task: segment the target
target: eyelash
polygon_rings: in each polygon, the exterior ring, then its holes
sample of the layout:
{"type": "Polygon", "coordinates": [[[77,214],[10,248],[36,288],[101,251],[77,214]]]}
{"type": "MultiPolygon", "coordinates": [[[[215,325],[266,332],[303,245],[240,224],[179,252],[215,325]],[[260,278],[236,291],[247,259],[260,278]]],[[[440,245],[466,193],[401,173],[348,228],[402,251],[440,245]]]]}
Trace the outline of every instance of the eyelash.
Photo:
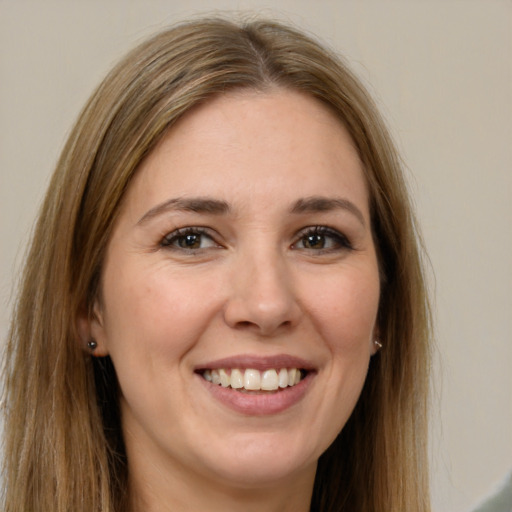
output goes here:
{"type": "Polygon", "coordinates": [[[203,227],[187,227],[185,228],[180,228],[166,235],[161,242],[161,246],[167,248],[177,250],[181,250],[189,252],[193,252],[206,248],[183,247],[176,245],[180,240],[184,240],[188,236],[197,236],[199,240],[206,238],[210,240],[214,246],[220,247],[210,234],[208,229],[203,227]]]}
{"type": "Polygon", "coordinates": [[[353,250],[353,247],[348,238],[337,230],[324,226],[314,226],[303,229],[299,234],[299,239],[291,246],[296,248],[297,244],[304,241],[309,237],[317,236],[319,237],[330,238],[334,243],[335,247],[325,248],[323,247],[318,249],[308,248],[305,247],[300,249],[302,250],[315,252],[321,254],[346,250],[353,250]]]}
{"type": "MultiPolygon", "coordinates": [[[[312,226],[304,229],[297,234],[297,240],[290,246],[294,249],[322,254],[354,249],[348,238],[337,230],[324,226],[312,226]],[[297,247],[298,244],[306,242],[309,237],[322,237],[324,244],[328,238],[334,243],[334,247],[323,247],[316,249],[309,247],[297,247]]],[[[214,239],[209,229],[202,227],[188,227],[177,229],[164,237],[161,242],[161,246],[168,249],[187,252],[193,254],[198,251],[221,247],[214,239]],[[209,247],[184,247],[179,245],[180,241],[185,241],[186,237],[196,237],[200,244],[205,238],[209,240],[211,244],[209,247]]],[[[189,240],[193,242],[192,238],[189,240]]]]}

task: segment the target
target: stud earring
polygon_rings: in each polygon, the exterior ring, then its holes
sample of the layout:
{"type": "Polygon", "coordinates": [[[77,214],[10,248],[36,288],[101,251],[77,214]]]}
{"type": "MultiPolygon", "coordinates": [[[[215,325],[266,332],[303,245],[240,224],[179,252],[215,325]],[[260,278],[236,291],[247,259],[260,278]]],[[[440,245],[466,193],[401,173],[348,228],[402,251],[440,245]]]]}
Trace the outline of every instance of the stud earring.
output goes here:
{"type": "Polygon", "coordinates": [[[95,340],[91,339],[92,340],[88,341],[87,346],[90,351],[94,351],[97,347],[97,342],[95,340]]]}
{"type": "Polygon", "coordinates": [[[374,344],[375,344],[377,350],[380,350],[383,346],[378,340],[374,340],[374,344]]]}

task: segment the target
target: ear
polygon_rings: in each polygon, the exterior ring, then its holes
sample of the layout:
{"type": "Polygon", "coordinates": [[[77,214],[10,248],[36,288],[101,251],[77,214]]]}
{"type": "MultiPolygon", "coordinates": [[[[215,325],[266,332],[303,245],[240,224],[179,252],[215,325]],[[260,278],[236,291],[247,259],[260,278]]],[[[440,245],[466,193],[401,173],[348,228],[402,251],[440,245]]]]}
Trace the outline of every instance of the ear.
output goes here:
{"type": "Polygon", "coordinates": [[[96,357],[104,357],[108,354],[106,343],[106,335],[102,310],[97,300],[95,300],[92,311],[85,307],[80,310],[77,319],[77,327],[82,349],[87,352],[96,357]]]}

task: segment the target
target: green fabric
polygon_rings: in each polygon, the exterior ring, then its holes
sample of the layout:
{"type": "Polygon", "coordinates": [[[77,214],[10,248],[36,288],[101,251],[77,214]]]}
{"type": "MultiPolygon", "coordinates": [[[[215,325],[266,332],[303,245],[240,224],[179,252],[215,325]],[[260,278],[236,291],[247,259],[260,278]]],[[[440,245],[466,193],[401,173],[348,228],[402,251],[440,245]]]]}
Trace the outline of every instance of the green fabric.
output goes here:
{"type": "Polygon", "coordinates": [[[490,497],[471,512],[512,512],[512,472],[511,472],[500,487],[497,492],[490,497]]]}

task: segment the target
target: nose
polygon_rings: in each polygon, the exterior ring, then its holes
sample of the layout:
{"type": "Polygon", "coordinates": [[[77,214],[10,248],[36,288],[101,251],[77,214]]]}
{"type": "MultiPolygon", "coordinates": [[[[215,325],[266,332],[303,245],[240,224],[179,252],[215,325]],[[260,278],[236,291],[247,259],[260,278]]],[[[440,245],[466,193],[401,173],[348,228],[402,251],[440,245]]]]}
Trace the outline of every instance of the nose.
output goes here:
{"type": "Polygon", "coordinates": [[[226,323],[231,327],[237,329],[249,329],[261,336],[270,337],[294,327],[299,321],[301,317],[301,308],[297,299],[296,284],[292,273],[283,260],[278,254],[254,255],[247,257],[240,257],[231,270],[229,288],[229,297],[225,305],[224,316],[226,323]]]}

